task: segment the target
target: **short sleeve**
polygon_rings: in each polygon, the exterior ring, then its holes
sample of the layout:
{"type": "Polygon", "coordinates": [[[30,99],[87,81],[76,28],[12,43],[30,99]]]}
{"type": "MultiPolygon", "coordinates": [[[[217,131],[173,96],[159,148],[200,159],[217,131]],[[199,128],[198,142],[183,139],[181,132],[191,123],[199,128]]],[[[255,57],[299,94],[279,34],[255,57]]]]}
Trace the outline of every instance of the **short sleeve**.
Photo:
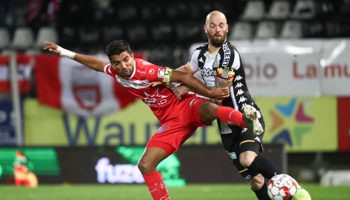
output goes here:
{"type": "Polygon", "coordinates": [[[231,69],[239,70],[237,69],[239,69],[241,65],[241,61],[239,53],[235,50],[234,51],[234,60],[232,64],[231,69]]]}
{"type": "Polygon", "coordinates": [[[199,70],[198,62],[198,58],[199,56],[200,50],[195,50],[192,55],[191,58],[191,59],[187,65],[187,66],[191,71],[195,72],[199,70]]]}

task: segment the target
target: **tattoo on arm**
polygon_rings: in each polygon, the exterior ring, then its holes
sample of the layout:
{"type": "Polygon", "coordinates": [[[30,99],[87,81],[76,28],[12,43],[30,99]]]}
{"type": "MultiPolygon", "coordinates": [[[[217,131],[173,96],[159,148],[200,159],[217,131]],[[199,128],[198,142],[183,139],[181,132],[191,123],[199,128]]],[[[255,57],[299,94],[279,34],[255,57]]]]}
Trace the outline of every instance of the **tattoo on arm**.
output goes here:
{"type": "Polygon", "coordinates": [[[215,87],[220,88],[229,87],[231,83],[231,82],[226,79],[221,78],[217,76],[215,76],[215,87]]]}

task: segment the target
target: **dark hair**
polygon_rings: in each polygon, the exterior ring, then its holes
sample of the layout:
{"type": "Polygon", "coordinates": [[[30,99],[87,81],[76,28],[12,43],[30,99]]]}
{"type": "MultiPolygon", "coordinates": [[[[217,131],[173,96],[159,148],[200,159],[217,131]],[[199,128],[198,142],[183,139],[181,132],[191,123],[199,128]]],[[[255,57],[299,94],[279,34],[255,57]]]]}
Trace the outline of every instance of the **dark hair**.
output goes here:
{"type": "Polygon", "coordinates": [[[130,55],[132,52],[130,46],[126,41],[122,40],[113,40],[115,41],[111,41],[106,47],[106,53],[108,57],[112,56],[113,55],[118,55],[125,51],[127,51],[130,55]]]}

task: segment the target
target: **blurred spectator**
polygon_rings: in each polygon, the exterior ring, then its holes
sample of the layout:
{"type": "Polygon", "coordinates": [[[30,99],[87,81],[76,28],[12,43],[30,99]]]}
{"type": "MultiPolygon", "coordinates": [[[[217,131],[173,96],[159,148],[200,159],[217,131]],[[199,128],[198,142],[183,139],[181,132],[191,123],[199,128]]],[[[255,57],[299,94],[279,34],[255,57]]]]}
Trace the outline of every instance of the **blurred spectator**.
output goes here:
{"type": "Polygon", "coordinates": [[[8,27],[12,29],[16,28],[17,24],[16,10],[17,6],[17,0],[0,0],[0,27],[8,27]]]}
{"type": "Polygon", "coordinates": [[[36,32],[40,27],[45,26],[53,25],[55,21],[55,16],[59,9],[60,4],[61,0],[31,0],[27,7],[27,11],[25,17],[26,24],[28,25],[36,32]]]}
{"type": "Polygon", "coordinates": [[[37,187],[38,183],[38,180],[35,174],[34,173],[29,171],[28,168],[28,161],[25,155],[19,150],[16,151],[16,152],[14,164],[14,171],[15,185],[19,187],[20,186],[23,184],[28,187],[37,187]]]}

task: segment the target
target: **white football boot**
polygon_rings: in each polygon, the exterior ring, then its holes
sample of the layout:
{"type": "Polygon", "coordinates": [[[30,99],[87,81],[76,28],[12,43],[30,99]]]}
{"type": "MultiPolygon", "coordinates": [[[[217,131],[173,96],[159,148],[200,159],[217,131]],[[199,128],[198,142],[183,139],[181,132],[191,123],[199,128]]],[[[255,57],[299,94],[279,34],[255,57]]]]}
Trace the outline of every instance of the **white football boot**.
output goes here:
{"type": "Polygon", "coordinates": [[[244,121],[250,131],[251,130],[254,134],[254,135],[258,136],[263,133],[264,130],[263,129],[262,125],[261,125],[257,116],[257,112],[255,108],[253,106],[249,105],[246,105],[243,107],[244,121]]]}

